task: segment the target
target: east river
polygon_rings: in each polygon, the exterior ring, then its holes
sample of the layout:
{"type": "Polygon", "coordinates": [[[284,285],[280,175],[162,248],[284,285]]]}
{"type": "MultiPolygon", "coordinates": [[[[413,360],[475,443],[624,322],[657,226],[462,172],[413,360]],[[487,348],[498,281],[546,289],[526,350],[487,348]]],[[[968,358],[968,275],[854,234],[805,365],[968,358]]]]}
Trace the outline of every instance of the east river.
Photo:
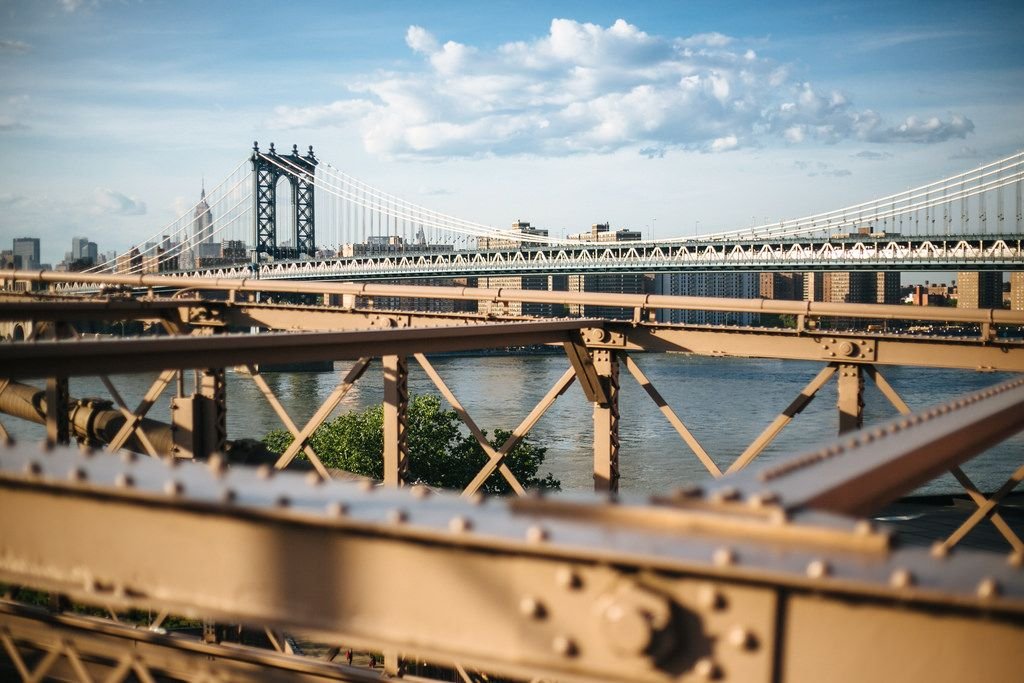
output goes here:
{"type": "MultiPolygon", "coordinates": [[[[658,354],[638,354],[633,357],[667,401],[723,470],[796,396],[821,368],[821,363],[658,354]]],[[[526,355],[434,358],[433,365],[482,429],[514,429],[569,365],[563,355],[526,355]]],[[[660,491],[707,477],[705,470],[636,381],[621,368],[620,425],[621,490],[642,493],[660,491]]],[[[549,471],[561,481],[564,492],[591,489],[592,413],[576,383],[554,405],[531,432],[532,441],[549,449],[540,475],[549,471]]],[[[1011,378],[1010,374],[905,367],[879,368],[912,408],[917,409],[1011,378]]],[[[836,392],[834,379],[755,462],[764,461],[814,448],[835,437],[837,427],[836,392]]],[[[296,423],[303,426],[333,388],[349,365],[338,362],[335,372],[282,372],[264,375],[296,423]]],[[[228,438],[261,438],[267,431],[282,426],[268,403],[248,376],[228,371],[228,438]]],[[[963,467],[984,492],[998,488],[1024,456],[1024,435],[1019,434],[963,467]]],[[[338,411],[360,410],[382,400],[383,389],[379,362],[373,365],[345,398],[338,411]]],[[[897,413],[870,381],[866,380],[865,425],[889,418],[897,413]]],[[[144,375],[113,376],[112,381],[133,409],[155,377],[144,375]]],[[[43,428],[0,415],[5,426],[18,438],[42,439],[43,428]]],[[[71,379],[72,397],[107,396],[98,379],[71,379]]],[[[410,393],[435,392],[433,385],[414,361],[410,362],[410,393]]],[[[922,493],[954,492],[960,488],[949,474],[923,487],[922,493]]],[[[167,421],[172,385],[148,416],[167,421]]]]}

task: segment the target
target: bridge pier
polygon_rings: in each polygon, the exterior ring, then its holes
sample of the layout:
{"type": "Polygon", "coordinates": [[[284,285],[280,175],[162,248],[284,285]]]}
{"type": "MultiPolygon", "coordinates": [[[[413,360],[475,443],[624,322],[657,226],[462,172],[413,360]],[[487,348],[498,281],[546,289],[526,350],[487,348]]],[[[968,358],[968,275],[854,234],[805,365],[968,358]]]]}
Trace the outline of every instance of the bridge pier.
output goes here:
{"type": "Polygon", "coordinates": [[[593,363],[598,379],[604,390],[604,396],[594,401],[593,416],[594,424],[593,463],[594,485],[595,491],[618,492],[619,475],[619,359],[616,350],[596,349],[593,353],[593,363]]]}

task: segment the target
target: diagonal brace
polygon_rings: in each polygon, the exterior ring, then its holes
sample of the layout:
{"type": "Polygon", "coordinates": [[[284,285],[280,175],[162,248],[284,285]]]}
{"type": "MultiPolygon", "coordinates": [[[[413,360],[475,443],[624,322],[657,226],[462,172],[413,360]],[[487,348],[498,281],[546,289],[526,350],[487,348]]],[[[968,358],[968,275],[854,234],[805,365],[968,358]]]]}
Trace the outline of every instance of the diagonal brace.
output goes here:
{"type": "Polygon", "coordinates": [[[818,392],[837,371],[837,365],[829,364],[816,375],[793,401],[748,447],[733,463],[727,470],[727,474],[740,470],[761,453],[793,419],[797,415],[811,402],[818,392]]]}
{"type": "MultiPolygon", "coordinates": [[[[256,366],[252,364],[246,364],[246,368],[252,380],[259,389],[288,431],[292,434],[293,438],[298,439],[300,434],[299,430],[256,366]]],[[[306,443],[303,446],[303,451],[323,479],[330,479],[330,475],[310,444],[306,443]]]]}
{"type": "Polygon", "coordinates": [[[626,367],[640,385],[648,394],[669,422],[706,468],[713,476],[720,477],[722,473],[720,469],[675,412],[667,403],[648,378],[629,355],[624,354],[626,367]]]}
{"type": "Polygon", "coordinates": [[[363,357],[358,359],[343,379],[332,392],[302,430],[275,463],[275,469],[281,469],[285,467],[292,461],[299,450],[305,446],[315,430],[326,420],[360,377],[364,374],[371,361],[370,357],[363,357]]]}
{"type": "Polygon", "coordinates": [[[166,387],[176,376],[177,370],[164,370],[152,384],[135,411],[126,417],[125,423],[108,445],[109,452],[115,452],[122,447],[132,433],[136,431],[142,420],[155,403],[166,387]]]}

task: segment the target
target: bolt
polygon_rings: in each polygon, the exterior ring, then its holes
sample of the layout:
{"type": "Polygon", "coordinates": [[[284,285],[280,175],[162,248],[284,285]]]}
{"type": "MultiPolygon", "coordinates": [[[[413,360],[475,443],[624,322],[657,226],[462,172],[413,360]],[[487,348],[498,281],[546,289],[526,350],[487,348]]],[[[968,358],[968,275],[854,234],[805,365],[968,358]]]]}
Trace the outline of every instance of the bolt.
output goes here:
{"type": "Polygon", "coordinates": [[[471,530],[473,526],[472,521],[467,517],[459,515],[460,516],[453,517],[449,522],[449,528],[452,532],[459,533],[463,533],[471,530]]]}
{"type": "Polygon", "coordinates": [[[339,501],[333,501],[327,504],[326,509],[327,515],[331,517],[341,517],[347,514],[348,510],[348,506],[346,504],[339,501]]]}
{"type": "Polygon", "coordinates": [[[808,564],[806,572],[810,578],[819,579],[824,578],[830,575],[831,571],[829,564],[825,561],[820,559],[816,559],[808,564]]]}
{"type": "Polygon", "coordinates": [[[931,556],[935,558],[944,558],[948,556],[950,551],[949,547],[939,540],[932,545],[930,552],[931,556]]]}
{"type": "Polygon", "coordinates": [[[124,463],[129,464],[134,463],[137,459],[138,455],[133,452],[129,451],[122,451],[120,455],[121,455],[121,459],[124,463]]]}
{"type": "Polygon", "coordinates": [[[732,565],[736,562],[736,553],[730,548],[723,547],[716,550],[713,555],[713,561],[716,566],[725,567],[732,565]]]}
{"type": "Polygon", "coordinates": [[[88,477],[86,472],[83,468],[75,467],[70,470],[68,476],[71,481],[82,482],[86,481],[88,477]]]}
{"type": "Polygon", "coordinates": [[[740,497],[740,492],[734,487],[728,486],[714,491],[712,495],[715,502],[719,502],[734,501],[740,497]]]}
{"type": "Polygon", "coordinates": [[[1008,563],[1012,566],[1018,568],[1024,566],[1024,552],[1018,550],[1018,551],[1011,553],[1008,559],[1008,563]]]}
{"type": "Polygon", "coordinates": [[[236,492],[230,488],[226,488],[222,490],[220,498],[223,503],[228,504],[233,503],[236,499],[236,492]]]}
{"type": "Polygon", "coordinates": [[[219,478],[227,471],[227,465],[225,459],[220,453],[212,453],[208,460],[208,468],[215,477],[219,478]]]}
{"type": "Polygon", "coordinates": [[[375,485],[373,481],[368,479],[364,479],[359,482],[359,488],[362,492],[367,493],[374,491],[375,485]]]}
{"type": "Polygon", "coordinates": [[[582,588],[583,583],[582,579],[578,573],[570,567],[560,567],[556,573],[556,583],[563,588],[571,590],[582,588]]]}
{"type": "Polygon", "coordinates": [[[404,510],[399,508],[389,511],[387,518],[390,524],[402,524],[408,520],[408,513],[404,510]]]}
{"type": "Polygon", "coordinates": [[[729,643],[738,649],[743,650],[750,650],[755,648],[756,641],[752,633],[747,629],[741,626],[736,626],[729,631],[727,638],[729,643]]]}
{"type": "Polygon", "coordinates": [[[997,597],[1001,593],[1001,588],[998,582],[993,578],[989,577],[982,580],[977,587],[977,596],[984,599],[989,599],[997,597]]]}
{"type": "Polygon", "coordinates": [[[874,531],[874,525],[870,520],[862,519],[856,522],[854,526],[854,534],[861,536],[866,536],[872,534],[874,531]]]}
{"type": "Polygon", "coordinates": [[[317,471],[311,471],[306,475],[305,479],[307,486],[312,487],[318,487],[323,481],[323,479],[317,471]]]}
{"type": "Polygon", "coordinates": [[[725,607],[725,600],[723,595],[713,585],[704,585],[699,588],[697,595],[697,602],[702,608],[710,610],[718,610],[725,607]]]}
{"type": "Polygon", "coordinates": [[[532,596],[524,596],[519,603],[519,609],[522,615],[528,618],[538,619],[544,616],[545,610],[541,602],[532,596]]]}
{"type": "Polygon", "coordinates": [[[913,585],[915,580],[914,576],[909,570],[902,568],[898,568],[891,573],[890,580],[890,585],[895,588],[907,588],[913,585]]]}
{"type": "Polygon", "coordinates": [[[698,660],[694,666],[694,673],[705,680],[715,680],[720,677],[721,671],[718,665],[707,656],[698,660]]]}
{"type": "Polygon", "coordinates": [[[165,482],[163,489],[166,495],[171,496],[177,496],[183,493],[184,489],[183,485],[177,480],[172,479],[165,482]]]}
{"type": "Polygon", "coordinates": [[[559,635],[552,640],[552,648],[557,654],[568,657],[576,655],[578,651],[576,645],[572,639],[567,636],[559,635]]]}
{"type": "Polygon", "coordinates": [[[278,507],[289,507],[291,503],[290,498],[284,494],[280,494],[275,500],[275,505],[278,507]]]}
{"type": "Polygon", "coordinates": [[[533,525],[528,528],[526,534],[527,540],[532,543],[538,543],[546,541],[549,536],[547,530],[542,527],[537,525],[533,525]]]}
{"type": "Polygon", "coordinates": [[[41,474],[42,469],[39,463],[35,460],[26,463],[24,470],[27,475],[33,476],[37,476],[41,474]]]}
{"type": "Polygon", "coordinates": [[[274,475],[274,469],[270,465],[266,464],[262,464],[257,468],[256,473],[259,478],[265,480],[271,479],[274,475]]]}
{"type": "Polygon", "coordinates": [[[126,473],[119,473],[115,480],[115,486],[122,488],[131,488],[134,484],[134,480],[132,476],[126,473]]]}

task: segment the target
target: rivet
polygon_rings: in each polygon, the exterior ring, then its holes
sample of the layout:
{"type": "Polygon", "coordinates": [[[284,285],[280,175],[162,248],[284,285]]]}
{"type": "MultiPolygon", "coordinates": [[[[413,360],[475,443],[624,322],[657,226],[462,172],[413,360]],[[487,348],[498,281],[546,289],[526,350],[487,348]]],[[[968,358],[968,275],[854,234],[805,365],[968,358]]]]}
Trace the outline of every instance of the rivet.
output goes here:
{"type": "Polygon", "coordinates": [[[208,468],[213,475],[218,478],[224,475],[227,469],[227,465],[223,456],[218,453],[213,453],[208,460],[208,468]]]}
{"type": "Polygon", "coordinates": [[[529,618],[539,618],[543,616],[545,611],[541,602],[532,596],[524,596],[519,603],[519,610],[522,615],[529,618]]]}
{"type": "Polygon", "coordinates": [[[1010,554],[1008,558],[1008,563],[1012,566],[1018,568],[1024,566],[1024,552],[1018,550],[1010,554]]]}
{"type": "Polygon", "coordinates": [[[231,488],[224,488],[221,492],[220,496],[220,500],[224,503],[228,504],[233,503],[236,499],[237,495],[235,491],[231,488]]]}
{"type": "Polygon", "coordinates": [[[466,500],[471,504],[477,506],[482,505],[485,501],[486,497],[482,492],[476,492],[468,496],[466,500]]]}
{"type": "Polygon", "coordinates": [[[674,496],[678,498],[685,498],[698,497],[702,495],[703,491],[702,487],[695,485],[690,485],[688,486],[678,487],[674,492],[674,496]]]}
{"type": "Polygon", "coordinates": [[[729,486],[715,491],[712,494],[712,499],[717,502],[733,501],[739,498],[740,494],[738,490],[734,487],[729,486]]]}
{"type": "Polygon", "coordinates": [[[949,554],[949,549],[942,541],[937,541],[931,546],[930,553],[933,558],[946,558],[949,554]]]}
{"type": "Polygon", "coordinates": [[[412,487],[411,493],[414,498],[422,500],[430,496],[431,492],[427,486],[419,485],[412,487]]]}
{"type": "Polygon", "coordinates": [[[824,578],[830,575],[831,569],[828,563],[823,560],[817,559],[808,564],[806,571],[808,577],[817,579],[824,578]]]}
{"type": "Polygon", "coordinates": [[[347,514],[348,510],[348,506],[344,503],[339,501],[332,501],[327,504],[326,509],[327,515],[331,517],[341,517],[347,514]]]}
{"type": "Polygon", "coordinates": [[[727,637],[730,644],[739,649],[744,650],[748,650],[753,648],[755,641],[751,632],[742,626],[736,626],[730,630],[727,637]]]}
{"type": "Polygon", "coordinates": [[[94,457],[96,453],[96,449],[88,445],[82,446],[79,450],[79,454],[81,458],[88,459],[94,457]]]}
{"type": "Polygon", "coordinates": [[[369,479],[364,479],[359,482],[359,488],[362,492],[367,493],[374,491],[375,487],[374,481],[369,479]]]}
{"type": "Polygon", "coordinates": [[[256,473],[259,478],[264,480],[268,480],[272,478],[274,474],[274,469],[270,465],[266,464],[262,464],[257,468],[256,473]]]}
{"type": "Polygon", "coordinates": [[[278,507],[289,507],[291,503],[290,498],[284,494],[280,494],[275,500],[275,505],[278,507]]]}
{"type": "Polygon", "coordinates": [[[457,533],[463,533],[471,530],[473,526],[472,521],[467,517],[459,515],[452,518],[449,522],[448,526],[451,531],[457,533]]]}
{"type": "Polygon", "coordinates": [[[706,680],[714,680],[720,677],[721,672],[719,667],[711,658],[705,657],[698,660],[694,666],[694,672],[700,677],[706,680]]]}
{"type": "Polygon", "coordinates": [[[898,568],[891,573],[889,584],[895,588],[906,588],[914,585],[915,579],[914,575],[909,570],[902,568],[898,568]]]}
{"type": "Polygon", "coordinates": [[[305,480],[307,485],[311,487],[317,487],[323,483],[323,479],[319,473],[315,471],[311,471],[306,475],[305,480]]]}
{"type": "Polygon", "coordinates": [[[1000,584],[994,579],[990,577],[982,580],[977,587],[977,596],[984,599],[988,599],[996,597],[1000,594],[1000,584]]]}
{"type": "Polygon", "coordinates": [[[68,476],[71,481],[82,482],[87,480],[87,474],[84,469],[79,467],[75,467],[70,470],[68,476]]]}
{"type": "Polygon", "coordinates": [[[576,645],[571,638],[563,635],[557,635],[552,642],[552,648],[557,654],[568,657],[577,654],[577,649],[576,645]]]}
{"type": "Polygon", "coordinates": [[[563,588],[571,590],[582,588],[583,583],[582,579],[578,573],[571,567],[562,567],[557,570],[555,578],[558,585],[563,588]]]}
{"type": "Polygon", "coordinates": [[[697,602],[702,608],[710,610],[717,610],[725,607],[725,600],[722,594],[714,586],[708,585],[704,585],[699,588],[697,595],[697,602]]]}
{"type": "Polygon", "coordinates": [[[131,488],[134,484],[134,480],[132,476],[126,473],[119,473],[115,479],[115,486],[122,488],[131,488]]]}
{"type": "Polygon", "coordinates": [[[183,485],[177,480],[172,479],[165,482],[163,489],[168,496],[176,496],[181,494],[184,489],[183,485]]]}
{"type": "Polygon", "coordinates": [[[388,521],[393,524],[400,524],[406,522],[408,518],[408,513],[404,510],[399,508],[399,509],[390,510],[387,516],[388,521]]]}
{"type": "Polygon", "coordinates": [[[751,506],[759,508],[764,507],[778,503],[780,499],[779,495],[773,491],[763,491],[757,493],[750,497],[748,502],[751,506]]]}
{"type": "Polygon", "coordinates": [[[546,529],[537,525],[533,525],[528,528],[526,534],[527,541],[534,543],[538,543],[546,541],[549,535],[546,529]]]}
{"type": "Polygon", "coordinates": [[[133,463],[138,459],[138,455],[131,451],[123,450],[120,455],[123,463],[129,464],[133,463]]]}
{"type": "Polygon", "coordinates": [[[736,554],[731,548],[722,547],[715,550],[713,557],[713,561],[716,566],[723,567],[729,566],[734,564],[736,560],[736,554]]]}
{"type": "Polygon", "coordinates": [[[40,475],[42,471],[42,467],[38,462],[33,460],[25,464],[24,470],[26,474],[32,476],[36,476],[40,475]]]}

